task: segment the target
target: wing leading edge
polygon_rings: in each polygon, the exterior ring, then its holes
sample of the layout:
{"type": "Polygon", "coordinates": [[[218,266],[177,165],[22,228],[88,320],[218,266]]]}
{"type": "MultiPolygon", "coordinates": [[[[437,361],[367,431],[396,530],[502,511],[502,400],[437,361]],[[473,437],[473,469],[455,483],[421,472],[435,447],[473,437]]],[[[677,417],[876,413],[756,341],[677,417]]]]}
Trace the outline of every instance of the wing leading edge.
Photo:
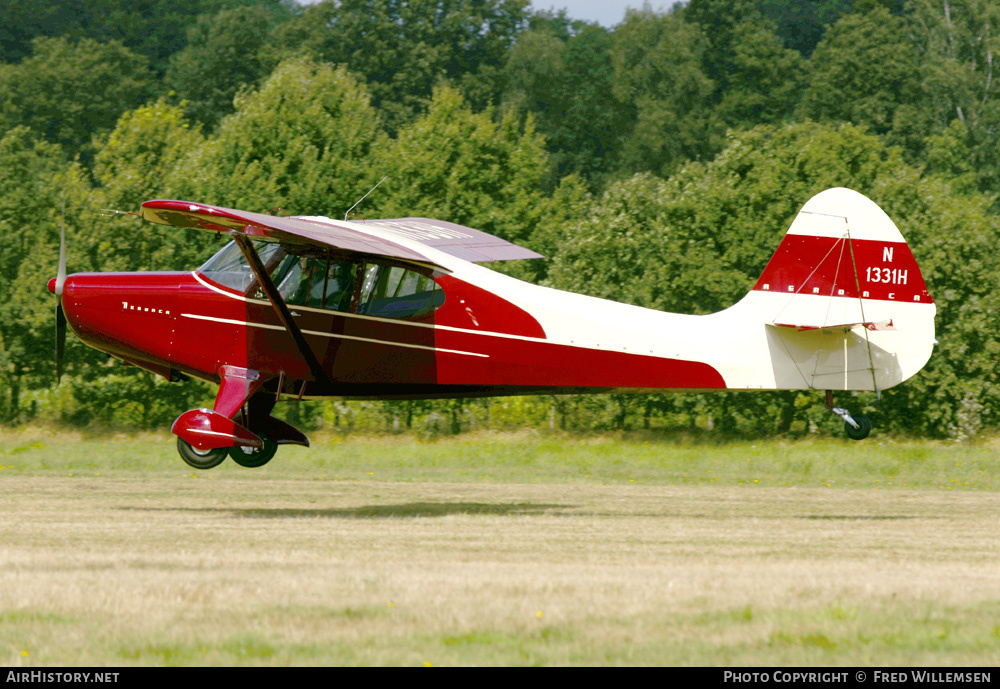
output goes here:
{"type": "Polygon", "coordinates": [[[467,261],[476,262],[537,258],[541,255],[484,232],[448,222],[425,218],[409,218],[356,222],[338,221],[323,217],[282,217],[176,200],[154,200],[143,203],[139,214],[144,220],[172,226],[222,232],[236,231],[245,235],[285,242],[338,248],[350,252],[391,257],[436,265],[435,261],[407,244],[415,242],[467,261]]]}

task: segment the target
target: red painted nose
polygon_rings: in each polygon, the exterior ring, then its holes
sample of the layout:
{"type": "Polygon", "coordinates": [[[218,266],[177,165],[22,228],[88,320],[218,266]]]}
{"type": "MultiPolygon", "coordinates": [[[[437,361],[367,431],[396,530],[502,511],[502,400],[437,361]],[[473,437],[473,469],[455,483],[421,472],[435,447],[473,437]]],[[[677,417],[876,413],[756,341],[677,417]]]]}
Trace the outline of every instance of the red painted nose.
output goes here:
{"type": "Polygon", "coordinates": [[[55,287],[57,278],[52,278],[48,281],[47,286],[48,290],[52,293],[55,294],[55,287]]]}

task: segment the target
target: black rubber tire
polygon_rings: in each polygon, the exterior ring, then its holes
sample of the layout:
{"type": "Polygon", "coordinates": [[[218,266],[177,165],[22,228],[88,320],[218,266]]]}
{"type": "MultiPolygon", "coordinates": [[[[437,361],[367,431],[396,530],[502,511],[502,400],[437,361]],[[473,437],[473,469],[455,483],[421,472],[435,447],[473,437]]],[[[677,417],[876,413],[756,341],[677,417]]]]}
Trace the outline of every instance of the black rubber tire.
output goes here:
{"type": "Polygon", "coordinates": [[[861,440],[867,438],[872,429],[872,425],[869,419],[863,415],[855,415],[853,417],[859,428],[855,428],[845,421],[845,432],[848,437],[854,440],[861,440]]]}
{"type": "Polygon", "coordinates": [[[213,468],[217,466],[229,456],[229,448],[218,448],[202,451],[196,449],[178,436],[177,443],[177,449],[182,459],[191,467],[201,470],[205,470],[213,468]]]}
{"type": "Polygon", "coordinates": [[[263,466],[269,462],[274,456],[277,450],[277,444],[266,435],[259,435],[264,444],[263,448],[259,449],[254,449],[250,452],[246,452],[246,448],[235,446],[228,449],[228,454],[235,462],[241,466],[249,468],[255,468],[263,466]]]}

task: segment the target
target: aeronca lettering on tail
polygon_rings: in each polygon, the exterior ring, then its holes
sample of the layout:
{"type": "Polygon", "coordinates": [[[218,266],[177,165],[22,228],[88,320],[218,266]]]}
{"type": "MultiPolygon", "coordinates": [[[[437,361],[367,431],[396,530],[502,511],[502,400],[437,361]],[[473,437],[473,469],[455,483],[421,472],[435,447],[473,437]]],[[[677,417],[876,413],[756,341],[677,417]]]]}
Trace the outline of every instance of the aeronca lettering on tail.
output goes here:
{"type": "Polygon", "coordinates": [[[832,391],[881,391],[903,382],[921,369],[933,351],[935,308],[913,256],[895,225],[874,203],[856,192],[836,187],[806,202],[752,289],[738,304],[718,313],[700,316],[665,313],[529,284],[477,265],[483,262],[540,257],[536,253],[474,229],[426,217],[345,222],[324,217],[279,217],[171,199],[144,202],[138,215],[153,223],[225,233],[233,240],[198,269],[188,272],[74,274],[67,277],[64,260],[49,287],[57,296],[57,359],[61,354],[66,322],[84,343],[174,381],[190,375],[220,384],[214,407],[186,411],[172,424],[180,453],[188,464],[205,470],[230,457],[243,466],[263,466],[281,444],[309,445],[304,434],[270,414],[281,399],[350,398],[403,399],[536,394],[737,390],[825,390],[829,409],[843,418],[848,436],[864,438],[872,427],[866,418],[832,406],[832,391]]]}

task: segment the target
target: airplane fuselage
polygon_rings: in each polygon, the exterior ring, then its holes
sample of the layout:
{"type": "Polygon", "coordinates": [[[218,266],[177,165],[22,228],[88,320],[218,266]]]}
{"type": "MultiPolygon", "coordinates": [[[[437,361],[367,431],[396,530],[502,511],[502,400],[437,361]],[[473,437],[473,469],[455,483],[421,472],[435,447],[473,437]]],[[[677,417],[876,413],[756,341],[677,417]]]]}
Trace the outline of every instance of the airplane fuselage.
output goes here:
{"type": "MultiPolygon", "coordinates": [[[[222,366],[241,367],[281,381],[281,392],[301,397],[428,398],[453,396],[618,391],[809,389],[886,389],[912,374],[889,360],[874,368],[870,359],[881,351],[880,340],[899,338],[899,333],[866,332],[858,325],[804,331],[775,327],[762,313],[780,314],[790,296],[762,282],[739,303],[719,313],[701,316],[667,313],[528,284],[479,266],[452,261],[455,271],[434,277],[445,298],[434,312],[408,318],[390,318],[298,305],[290,306],[292,316],[330,380],[316,379],[269,302],[217,283],[197,272],[79,274],[68,277],[63,300],[70,325],[83,341],[114,356],[170,378],[178,373],[218,382],[222,366]],[[820,340],[829,352],[824,361],[811,361],[820,340]]],[[[928,300],[923,284],[915,280],[868,308],[870,321],[886,314],[898,324],[921,319],[928,300]]],[[[837,298],[822,297],[831,323],[850,323],[858,298],[852,294],[837,298]]],[[[912,344],[929,355],[934,330],[912,344]]],[[[807,308],[812,295],[802,293],[795,298],[807,308]]]]}
{"type": "Polygon", "coordinates": [[[304,397],[446,397],[456,395],[502,395],[554,392],[725,388],[723,377],[709,364],[672,355],[670,338],[644,336],[625,345],[608,306],[620,308],[631,321],[639,310],[646,313],[654,330],[683,332],[693,317],[667,314],[586,297],[599,314],[580,323],[580,335],[563,342],[552,342],[537,318],[504,298],[448,274],[435,279],[445,292],[444,303],[434,313],[410,319],[393,319],[301,306],[290,307],[295,320],[331,381],[316,380],[267,300],[252,298],[214,282],[195,272],[75,274],[67,279],[63,301],[70,326],[84,342],[123,360],[170,378],[178,373],[218,382],[220,366],[238,366],[282,379],[283,392],[304,397]],[[594,330],[607,334],[603,346],[594,330]]]}

